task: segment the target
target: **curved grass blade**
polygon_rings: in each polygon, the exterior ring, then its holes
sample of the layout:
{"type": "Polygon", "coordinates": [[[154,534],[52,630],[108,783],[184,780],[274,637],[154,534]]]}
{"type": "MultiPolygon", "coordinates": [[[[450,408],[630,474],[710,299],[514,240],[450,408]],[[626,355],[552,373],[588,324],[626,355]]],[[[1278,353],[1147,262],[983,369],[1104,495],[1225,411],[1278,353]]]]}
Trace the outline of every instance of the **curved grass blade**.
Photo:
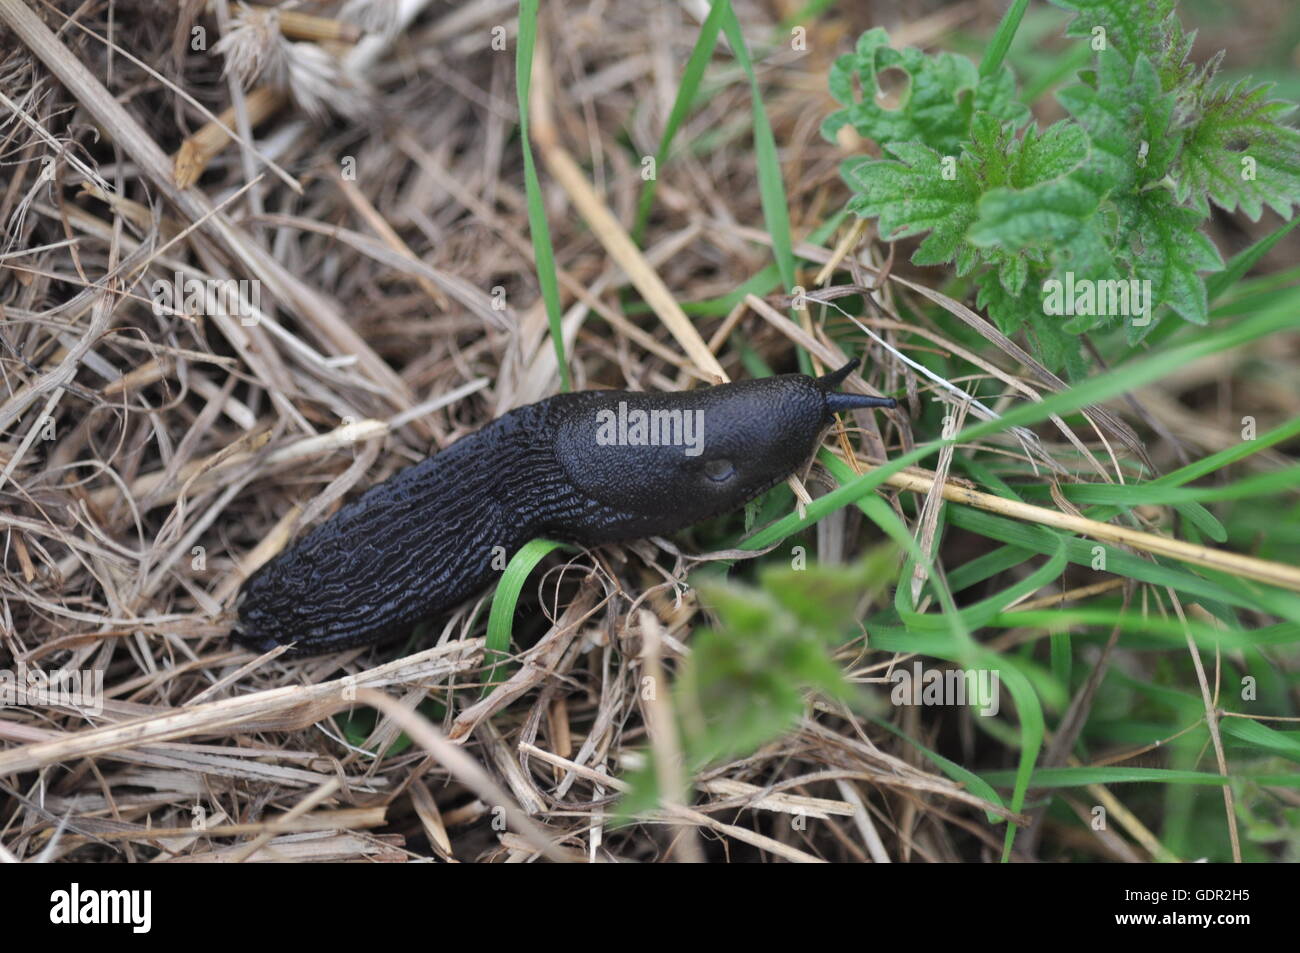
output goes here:
{"type": "Polygon", "coordinates": [[[484,660],[490,664],[482,694],[486,695],[495,683],[498,671],[503,666],[511,641],[513,619],[518,598],[529,575],[541,559],[563,544],[545,539],[534,539],[523,546],[511,559],[505,569],[492,599],[485,643],[484,660]]]}

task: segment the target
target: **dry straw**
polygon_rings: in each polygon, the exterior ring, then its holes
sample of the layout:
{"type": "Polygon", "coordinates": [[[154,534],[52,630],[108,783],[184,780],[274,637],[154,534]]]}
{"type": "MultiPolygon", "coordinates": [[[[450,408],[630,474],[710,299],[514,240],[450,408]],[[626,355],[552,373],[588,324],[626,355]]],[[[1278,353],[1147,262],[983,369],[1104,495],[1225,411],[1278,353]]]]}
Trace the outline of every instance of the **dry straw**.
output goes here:
{"type": "MultiPolygon", "coordinates": [[[[105,674],[101,712],[59,702],[0,711],[0,844],[5,859],[200,861],[777,859],[792,862],[996,858],[1003,834],[985,815],[1026,822],[942,774],[905,742],[847,710],[814,700],[794,730],[746,757],[694,774],[675,768],[672,695],[643,698],[646,676],[670,679],[707,617],[681,583],[695,561],[663,541],[566,555],[529,586],[509,675],[482,698],[484,604],[468,606],[411,644],[302,660],[240,652],[226,638],[240,579],[346,497],[556,386],[555,356],[536,284],[517,137],[514,0],[365,0],[272,7],[224,3],[167,5],[165,27],[107,19],[109,5],[0,1],[0,128],[7,179],[0,183],[0,336],[6,383],[0,401],[0,525],[9,562],[0,581],[0,667],[53,665],[105,674]],[[261,296],[251,316],[153,305],[156,282],[256,280],[261,296]],[[612,823],[629,766],[651,746],[663,760],[666,803],[630,826],[612,823]],[[207,50],[192,47],[193,27],[216,33],[207,50]]],[[[797,347],[828,367],[866,349],[873,365],[853,387],[995,413],[1066,387],[1013,341],[898,262],[883,262],[869,228],[846,229],[828,248],[801,242],[813,306],[797,324],[780,301],[750,295],[724,315],[690,318],[679,303],[729,295],[770,261],[748,134],[749,94],[742,82],[712,87],[678,140],[721,142],[705,156],[683,148],[661,167],[655,215],[642,247],[629,238],[641,181],[636,157],[653,153],[698,26],[697,5],[543,5],[530,115],[564,306],[563,339],[577,385],[672,389],[742,374],[741,351],[787,368],[797,347]],[[902,317],[901,301],[938,304],[991,345],[975,353],[935,326],[902,317]],[[917,357],[928,347],[967,368],[954,380],[927,378],[917,357]],[[865,290],[876,306],[853,323],[833,306],[865,290]],[[851,272],[853,285],[822,288],[834,265],[851,272]]],[[[795,234],[806,237],[843,198],[838,148],[821,140],[816,123],[830,106],[820,79],[853,24],[830,17],[803,59],[763,45],[772,25],[765,4],[735,2],[762,58],[763,98],[778,139],[795,234]]],[[[887,479],[887,493],[925,497],[919,541],[941,567],[952,557],[933,531],[941,499],[1275,585],[1300,588],[1296,568],[1173,539],[1168,510],[1146,507],[1125,525],[983,494],[943,469],[911,469],[887,479]]],[[[1141,440],[1116,407],[1088,407],[1086,428],[1059,421],[981,445],[1057,481],[1122,482],[1127,463],[1169,466],[1172,445],[1141,440]]],[[[860,473],[928,438],[904,411],[857,420],[835,442],[860,473]]],[[[1159,844],[1117,792],[1097,792],[1125,834],[1072,846],[1103,858],[1161,857],[1159,844]]],[[[971,2],[913,22],[901,42],[925,44],[981,15],[971,2]]],[[[1103,598],[1120,581],[1069,578],[1018,608],[1103,598]]],[[[1156,389],[1129,418],[1179,429],[1177,393],[1156,389]]],[[[813,530],[826,553],[851,553],[857,531],[845,512],[813,530]]],[[[849,668],[879,671],[897,660],[866,633],[849,668]]],[[[1187,438],[1219,450],[1232,432],[1222,414],[1187,438]]],[[[1190,390],[1234,369],[1188,367],[1177,385],[1190,390]]],[[[1170,594],[1146,590],[1133,611],[1165,610],[1170,594]]],[[[826,485],[816,468],[795,485],[805,499],[826,485]]],[[[939,723],[901,720],[928,741],[939,723]]],[[[737,75],[723,54],[710,77],[737,75]]]]}

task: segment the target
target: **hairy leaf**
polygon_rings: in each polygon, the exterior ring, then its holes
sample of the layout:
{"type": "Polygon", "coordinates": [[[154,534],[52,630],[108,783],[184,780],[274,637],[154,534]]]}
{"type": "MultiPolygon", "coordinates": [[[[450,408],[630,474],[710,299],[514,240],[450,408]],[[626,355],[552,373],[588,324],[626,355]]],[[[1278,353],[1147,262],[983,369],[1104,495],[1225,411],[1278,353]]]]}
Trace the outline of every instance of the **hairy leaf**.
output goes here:
{"type": "Polygon", "coordinates": [[[945,176],[945,158],[926,146],[916,143],[894,143],[887,148],[902,161],[876,160],[852,160],[846,165],[845,176],[859,191],[848,207],[861,216],[878,218],[881,237],[889,241],[926,232],[931,233],[921,244],[911,260],[917,264],[941,264],[953,260],[967,227],[974,219],[979,186],[970,163],[956,162],[947,156],[947,166],[953,174],[952,178],[945,176]]]}
{"type": "Polygon", "coordinates": [[[1077,13],[1065,32],[1068,37],[1087,37],[1099,53],[1112,48],[1131,63],[1144,54],[1153,60],[1166,90],[1171,89],[1188,79],[1195,68],[1188,60],[1193,38],[1184,35],[1174,10],[1176,0],[1050,0],[1055,6],[1077,13]]]}
{"type": "Polygon", "coordinates": [[[860,135],[884,146],[899,142],[919,142],[944,155],[956,155],[967,136],[975,112],[984,112],[1019,125],[1029,117],[1028,109],[1015,98],[1014,77],[1006,66],[983,78],[974,63],[964,57],[945,52],[931,57],[916,48],[892,49],[886,30],[876,28],[861,35],[854,53],[838,57],[831,70],[829,80],[830,92],[846,107],[831,114],[823,124],[823,134],[832,142],[842,126],[851,125],[860,135]],[[896,109],[881,104],[881,75],[887,71],[900,71],[907,80],[896,109]]]}
{"type": "Polygon", "coordinates": [[[1190,201],[1204,215],[1208,214],[1207,198],[1230,212],[1238,207],[1254,221],[1258,220],[1266,203],[1285,218],[1290,218],[1292,204],[1300,204],[1300,132],[1280,121],[1295,109],[1295,104],[1268,99],[1271,83],[1250,88],[1247,81],[1220,86],[1211,89],[1199,106],[1199,116],[1190,128],[1175,173],[1178,201],[1190,201]]]}

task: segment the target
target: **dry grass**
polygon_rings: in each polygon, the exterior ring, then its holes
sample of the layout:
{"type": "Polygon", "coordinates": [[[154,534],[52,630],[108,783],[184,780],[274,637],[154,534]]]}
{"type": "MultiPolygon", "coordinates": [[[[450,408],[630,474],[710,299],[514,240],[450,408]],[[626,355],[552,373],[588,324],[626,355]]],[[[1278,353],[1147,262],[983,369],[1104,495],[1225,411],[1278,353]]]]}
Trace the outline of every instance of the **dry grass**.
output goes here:
{"type": "MultiPolygon", "coordinates": [[[[401,0],[395,18],[369,4],[312,3],[282,18],[224,3],[177,2],[161,17],[152,3],[1,3],[0,214],[7,238],[0,252],[0,523],[4,536],[0,663],[103,672],[103,713],[42,703],[0,712],[0,847],[6,857],[116,861],[661,859],[944,860],[997,858],[1003,831],[984,820],[985,802],[924,764],[914,749],[843,710],[812,707],[799,729],[748,758],[693,779],[698,796],[624,828],[608,821],[630,755],[648,748],[642,674],[687,652],[700,609],[672,593],[688,562],[654,543],[576,555],[541,578],[513,676],[480,700],[483,615],[468,606],[411,649],[359,650],[292,662],[250,656],[227,641],[230,601],[245,575],[344,499],[515,406],[552,394],[558,382],[528,234],[514,102],[514,2],[401,0]],[[258,322],[192,308],[154,314],[150,288],[176,275],[261,282],[258,322]],[[223,42],[236,63],[224,76],[217,23],[240,24],[223,42]],[[414,745],[376,757],[404,731],[414,745]],[[206,29],[206,51],[190,48],[194,27],[206,29]],[[507,52],[493,51],[494,27],[505,28],[507,52]]],[[[769,262],[748,131],[749,91],[736,81],[713,93],[688,130],[719,137],[708,154],[676,156],[642,255],[625,237],[641,179],[631,155],[653,152],[704,4],[544,4],[535,136],[557,254],[574,385],[676,390],[694,379],[745,374],[731,346],[739,336],[772,365],[790,370],[795,343],[829,366],[844,356],[822,323],[798,326],[754,296],[724,318],[686,319],[674,302],[726,295],[769,262]],[[628,318],[618,302],[634,286],[654,313],[628,318]]],[[[808,261],[844,260],[880,306],[854,341],[874,358],[870,387],[979,414],[1064,386],[976,315],[889,266],[869,233],[807,252],[808,261]],[[922,327],[929,346],[969,358],[970,377],[936,384],[902,361],[898,297],[939,299],[995,344],[989,357],[922,327]],[[963,403],[961,390],[996,396],[987,411],[963,403]]],[[[777,48],[760,65],[767,109],[777,133],[796,239],[843,203],[839,150],[819,138],[828,60],[868,23],[829,18],[801,58],[777,48]]],[[[1093,408],[1086,433],[1066,424],[989,443],[1068,480],[1086,448],[1169,465],[1177,446],[1141,441],[1115,408],[1093,408]]],[[[929,43],[956,24],[989,25],[999,5],[968,2],[914,13],[915,4],[875,4],[903,43],[929,43]]],[[[1161,515],[1137,532],[1040,506],[1009,514],[1168,554],[1161,515]]],[[[898,413],[837,442],[861,469],[921,440],[898,413]]],[[[891,480],[892,489],[1010,509],[951,478],[939,475],[913,469],[891,480]]],[[[790,4],[734,4],[758,44],[790,4]]],[[[1182,432],[1173,395],[1161,391],[1137,411],[1182,432]]],[[[1141,851],[1117,837],[1072,845],[1100,857],[1134,859],[1141,851]]],[[[1227,445],[1232,414],[1192,436],[1205,450],[1227,445]]],[[[827,558],[847,547],[843,519],[818,528],[827,558]]],[[[926,741],[940,731],[908,708],[899,726],[926,741]]],[[[1293,568],[1238,558],[1228,569],[1287,575],[1293,568]]],[[[874,652],[858,662],[869,681],[892,657],[874,652]]],[[[1115,481],[1118,468],[1096,467],[1085,479],[1115,481]]],[[[835,338],[854,327],[830,310],[835,338]]],[[[735,78],[720,56],[714,74],[735,78]]]]}

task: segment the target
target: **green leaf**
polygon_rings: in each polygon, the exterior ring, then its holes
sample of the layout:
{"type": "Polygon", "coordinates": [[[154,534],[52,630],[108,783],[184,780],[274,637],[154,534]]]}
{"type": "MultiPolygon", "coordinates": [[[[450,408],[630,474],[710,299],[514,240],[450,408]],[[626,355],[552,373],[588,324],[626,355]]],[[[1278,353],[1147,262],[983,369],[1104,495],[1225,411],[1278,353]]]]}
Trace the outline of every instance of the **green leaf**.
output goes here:
{"type": "MultiPolygon", "coordinates": [[[[694,578],[703,603],[721,624],[697,632],[673,687],[673,705],[689,770],[695,772],[715,761],[743,757],[794,727],[806,712],[806,693],[813,691],[863,710],[869,700],[857,694],[828,650],[860,635],[856,622],[865,598],[889,585],[899,562],[891,544],[866,553],[856,564],[845,566],[812,565],[802,570],[765,569],[758,588],[716,578],[694,578]]],[[[655,802],[655,772],[642,769],[628,778],[633,790],[623,801],[623,812],[649,809],[655,802]]]]}
{"type": "MultiPolygon", "coordinates": [[[[841,171],[856,193],[848,210],[878,220],[878,232],[886,242],[924,235],[911,259],[917,265],[953,264],[958,276],[974,275],[978,303],[1005,334],[1024,332],[1043,363],[1078,380],[1087,370],[1078,335],[1123,324],[1129,346],[1139,344],[1170,311],[1191,324],[1209,322],[1209,297],[1205,275],[1223,270],[1221,255],[1203,231],[1211,202],[1258,217],[1266,203],[1287,217],[1300,201],[1300,132],[1281,123],[1293,106],[1267,99],[1268,86],[1212,86],[1218,58],[1198,72],[1188,58],[1191,42],[1176,19],[1172,0],[1062,0],[1057,4],[1076,13],[1069,34],[1088,37],[1097,62],[1058,97],[1071,117],[1042,131],[1007,111],[998,86],[1011,78],[1000,66],[1001,50],[1024,11],[1010,10],[982,72],[960,58],[891,49],[882,29],[863,34],[854,55],[839,59],[829,81],[834,96],[847,106],[828,118],[823,131],[830,136],[847,124],[881,143],[885,159],[850,159],[841,171]],[[888,70],[902,73],[909,83],[896,109],[887,109],[875,99],[888,70]]],[[[1237,307],[1267,307],[1252,300],[1237,307]]]]}
{"type": "MultiPolygon", "coordinates": [[[[1206,323],[1208,307],[1204,281],[1198,273],[1219,270],[1223,265],[1217,250],[1199,231],[1204,215],[1179,206],[1167,189],[1149,186],[1164,178],[1173,165],[1184,135],[1174,127],[1176,96],[1162,91],[1156,70],[1146,56],[1138,53],[1130,67],[1114,49],[1098,56],[1098,69],[1080,84],[1061,91],[1057,98],[1088,133],[1093,152],[1074,178],[1104,197],[1115,221],[1101,230],[1109,235],[1114,257],[1109,265],[1090,251],[1068,263],[1075,276],[1097,282],[1149,281],[1150,294],[1141,313],[1080,316],[1066,325],[1069,331],[1085,331],[1102,322],[1101,317],[1124,317],[1129,343],[1137,343],[1154,325],[1152,311],[1164,304],[1191,322],[1206,323]]],[[[1067,251],[1077,253],[1081,244],[1077,239],[1067,251]]],[[[1099,241],[1098,233],[1078,235],[1099,241]]]]}
{"type": "Polygon", "coordinates": [[[1185,36],[1174,12],[1175,0],[1051,0],[1052,4],[1078,14],[1066,29],[1066,36],[1085,37],[1097,48],[1104,42],[1104,49],[1115,48],[1130,64],[1143,54],[1152,58],[1161,77],[1163,89],[1169,90],[1189,78],[1194,69],[1187,59],[1191,46],[1191,38],[1185,36]]]}
{"type": "MultiPolygon", "coordinates": [[[[1172,195],[1165,189],[1153,189],[1139,194],[1134,201],[1127,237],[1136,275],[1141,281],[1150,281],[1149,307],[1168,306],[1187,320],[1199,324],[1208,322],[1208,299],[1204,279],[1197,273],[1222,270],[1223,261],[1213,243],[1198,230],[1203,220],[1201,213],[1177,205],[1172,195]]],[[[1126,321],[1130,342],[1140,338],[1145,330],[1134,321],[1126,321]]]]}
{"type": "Polygon", "coordinates": [[[978,247],[996,246],[1013,253],[1029,248],[1052,249],[1073,239],[1097,211],[1098,201],[1094,193],[1069,176],[1088,154],[1088,138],[1081,128],[1058,122],[1039,136],[1033,126],[1026,128],[1024,138],[1010,142],[1006,173],[1007,186],[991,188],[979,200],[976,220],[967,232],[967,238],[978,247]]]}
{"type": "Polygon", "coordinates": [[[903,142],[921,143],[944,155],[956,155],[967,138],[973,114],[983,111],[1019,126],[1030,117],[1027,108],[1016,99],[1014,77],[1008,68],[1002,67],[985,76],[967,58],[946,52],[929,57],[916,48],[892,49],[887,32],[878,27],[861,35],[854,53],[838,57],[831,70],[829,80],[830,92],[845,108],[830,115],[822,126],[823,135],[832,142],[841,127],[851,125],[860,135],[883,146],[903,142]],[[880,75],[886,71],[901,71],[908,80],[896,109],[881,105],[880,75]]]}
{"type": "Polygon", "coordinates": [[[848,565],[818,565],[815,570],[774,567],[765,569],[760,576],[762,589],[769,593],[810,633],[820,635],[823,640],[835,641],[837,636],[842,636],[846,621],[856,619],[855,607],[867,596],[878,594],[892,582],[898,566],[896,555],[891,547],[882,547],[866,554],[859,562],[848,565]]]}
{"type": "Polygon", "coordinates": [[[1065,369],[1072,381],[1086,376],[1088,369],[1083,353],[1078,332],[1062,323],[1059,317],[1039,313],[1029,328],[1029,334],[1044,363],[1054,369],[1065,369]]]}
{"type": "MultiPolygon", "coordinates": [[[[806,682],[807,671],[787,671],[783,666],[787,653],[777,650],[774,641],[760,632],[742,640],[734,631],[707,629],[696,633],[692,643],[692,652],[674,689],[674,707],[682,717],[688,757],[692,769],[720,760],[743,756],[790,729],[803,714],[805,704],[799,687],[806,682]]],[[[824,680],[820,668],[811,679],[819,683],[824,680]]]]}
{"type": "Polygon", "coordinates": [[[1042,317],[1041,304],[1036,298],[1028,294],[1021,295],[1007,288],[999,272],[988,271],[976,276],[976,305],[986,311],[1003,334],[1012,335],[1025,326],[1036,324],[1042,317]]]}
{"type": "MultiPolygon", "coordinates": [[[[1030,245],[1047,245],[1063,234],[1072,234],[1096,208],[1096,200],[1086,189],[1069,181],[1068,174],[1087,156],[1087,138],[1081,130],[1059,122],[1040,135],[1032,125],[1017,139],[1011,126],[981,112],[972,123],[972,141],[957,161],[918,143],[892,143],[886,149],[901,161],[861,159],[847,162],[843,174],[858,191],[848,208],[861,215],[880,218],[879,231],[887,241],[930,231],[911,260],[920,265],[947,263],[965,251],[958,272],[967,271],[976,261],[974,254],[960,246],[967,237],[977,246],[997,246],[1012,254],[1030,245]],[[971,228],[985,214],[986,191],[993,195],[990,219],[1005,211],[1005,217],[971,228]],[[1044,235],[1045,218],[1068,219],[1068,227],[1063,224],[1044,235]]],[[[1028,269],[1026,262],[1010,266],[1003,277],[1008,285],[1022,287],[1028,269]]]]}
{"type": "Polygon", "coordinates": [[[913,264],[924,265],[947,263],[955,257],[968,227],[975,219],[980,187],[970,162],[946,163],[954,177],[944,176],[944,158],[927,146],[916,143],[892,143],[887,149],[902,161],[874,160],[849,160],[843,173],[858,193],[849,203],[850,210],[862,216],[878,218],[881,238],[890,241],[926,232],[931,233],[920,245],[912,258],[913,264]]]}
{"type": "Polygon", "coordinates": [[[1209,214],[1206,198],[1230,212],[1239,207],[1253,221],[1258,220],[1266,204],[1285,218],[1291,218],[1291,205],[1300,203],[1300,132],[1280,121],[1296,108],[1292,103],[1267,99],[1272,83],[1248,88],[1247,80],[1230,85],[1224,83],[1210,90],[1198,105],[1199,114],[1187,132],[1186,142],[1174,174],[1179,202],[1190,201],[1204,216],[1209,214]]]}
{"type": "Polygon", "coordinates": [[[1096,71],[1085,76],[1083,82],[1059,90],[1057,99],[1086,132],[1090,142],[1090,154],[1075,178],[1096,192],[1099,199],[1113,191],[1126,192],[1164,177],[1174,161],[1182,135],[1172,128],[1177,97],[1162,91],[1155,68],[1146,56],[1139,56],[1131,65],[1113,50],[1099,54],[1096,71]]]}

